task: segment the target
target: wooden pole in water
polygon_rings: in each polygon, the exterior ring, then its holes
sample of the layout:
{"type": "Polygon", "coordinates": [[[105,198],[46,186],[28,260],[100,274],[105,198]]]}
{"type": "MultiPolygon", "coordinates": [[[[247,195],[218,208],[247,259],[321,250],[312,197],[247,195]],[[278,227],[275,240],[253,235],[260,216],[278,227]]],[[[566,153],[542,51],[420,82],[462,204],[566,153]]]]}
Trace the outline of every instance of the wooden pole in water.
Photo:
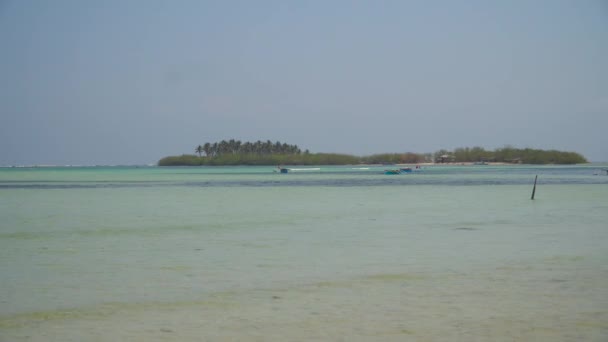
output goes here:
{"type": "Polygon", "coordinates": [[[538,177],[536,174],[535,179],[533,189],[531,197],[531,200],[534,200],[535,193],[537,181],[537,177],[538,177]]]}

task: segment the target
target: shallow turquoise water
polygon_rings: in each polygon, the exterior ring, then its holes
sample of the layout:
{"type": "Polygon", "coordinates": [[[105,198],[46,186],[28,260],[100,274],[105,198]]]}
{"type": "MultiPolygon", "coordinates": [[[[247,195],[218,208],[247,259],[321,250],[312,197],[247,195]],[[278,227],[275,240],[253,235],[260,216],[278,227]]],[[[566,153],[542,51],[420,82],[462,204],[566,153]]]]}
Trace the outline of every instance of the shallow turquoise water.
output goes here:
{"type": "MultiPolygon", "coordinates": [[[[608,268],[608,176],[599,174],[600,165],[567,167],[531,166],[427,167],[417,174],[383,175],[384,167],[322,167],[317,171],[295,171],[284,176],[267,167],[215,168],[68,168],[0,169],[0,338],[36,340],[36,331],[45,332],[45,322],[85,327],[84,319],[99,326],[118,324],[107,317],[137,317],[152,311],[165,318],[191,315],[194,304],[220,297],[268,323],[282,319],[259,307],[260,293],[288,293],[295,302],[284,309],[295,318],[305,307],[318,314],[339,315],[359,291],[370,294],[370,303],[378,312],[364,310],[377,328],[384,326],[380,317],[386,309],[403,319],[411,314],[405,306],[393,307],[395,301],[387,298],[396,291],[413,291],[412,296],[431,302],[443,297],[426,293],[441,281],[450,294],[467,293],[471,300],[458,306],[460,310],[480,312],[479,303],[495,297],[483,291],[508,285],[520,292],[502,292],[504,308],[515,302],[537,303],[538,316],[561,307],[540,300],[536,290],[561,298],[565,325],[589,340],[600,340],[606,336],[608,268]],[[405,287],[394,280],[405,276],[423,280],[405,287]],[[535,201],[530,200],[533,176],[540,175],[535,201]],[[303,303],[311,292],[323,300],[323,304],[303,303]],[[166,305],[190,305],[185,312],[166,305]],[[90,318],[91,313],[103,313],[103,318],[90,318]],[[594,313],[594,319],[580,317],[594,313]],[[343,284],[336,288],[325,284],[343,284]]],[[[214,332],[216,337],[243,339],[249,326],[232,326],[232,336],[216,332],[217,324],[203,328],[181,326],[180,332],[214,332]]],[[[67,330],[50,340],[89,339],[90,335],[67,330]]],[[[360,324],[359,318],[336,323],[348,332],[360,324]]],[[[227,314],[231,309],[221,306],[204,311],[213,317],[227,314]]],[[[283,333],[295,340],[309,335],[293,327],[283,333]]],[[[419,309],[433,316],[442,304],[425,306],[421,301],[419,309]]],[[[146,341],[154,338],[143,322],[142,331],[134,336],[146,341]]],[[[521,318],[521,304],[503,315],[521,318]]],[[[434,319],[419,316],[417,326],[424,327],[434,319]]],[[[106,340],[126,338],[118,330],[106,340]]],[[[432,325],[418,337],[430,338],[432,325]]],[[[526,322],[515,328],[525,336],[526,322]]],[[[472,336],[485,336],[486,330],[477,330],[472,336]]],[[[272,336],[269,329],[260,336],[272,336]]],[[[188,334],[175,339],[189,340],[188,334]]]]}

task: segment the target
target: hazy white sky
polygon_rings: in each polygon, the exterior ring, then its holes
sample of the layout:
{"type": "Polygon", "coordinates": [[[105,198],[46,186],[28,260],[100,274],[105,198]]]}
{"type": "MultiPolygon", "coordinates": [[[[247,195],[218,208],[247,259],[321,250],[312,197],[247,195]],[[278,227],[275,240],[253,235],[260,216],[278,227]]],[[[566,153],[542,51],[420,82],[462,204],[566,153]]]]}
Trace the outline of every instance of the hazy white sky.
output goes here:
{"type": "Polygon", "coordinates": [[[608,161],[608,2],[602,0],[476,1],[283,1],[160,1],[0,0],[0,165],[31,164],[148,164],[168,155],[194,153],[195,145],[233,138],[245,141],[278,140],[317,152],[338,152],[362,155],[385,152],[427,152],[466,146],[481,146],[491,149],[509,144],[514,146],[577,151],[593,161],[608,161]]]}

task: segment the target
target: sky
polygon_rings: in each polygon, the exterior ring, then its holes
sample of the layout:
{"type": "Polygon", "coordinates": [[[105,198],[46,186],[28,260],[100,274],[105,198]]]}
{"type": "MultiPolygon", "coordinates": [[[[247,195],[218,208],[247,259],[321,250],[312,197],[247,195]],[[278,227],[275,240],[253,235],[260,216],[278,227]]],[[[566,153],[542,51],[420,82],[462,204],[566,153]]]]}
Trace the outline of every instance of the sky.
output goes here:
{"type": "Polygon", "coordinates": [[[197,145],[226,139],[276,141],[298,145],[302,150],[368,155],[376,153],[424,152],[476,146],[492,149],[508,146],[577,151],[592,161],[608,161],[608,0],[420,1],[325,1],[266,1],[44,0],[0,0],[0,165],[113,165],[154,164],[163,156],[193,153],[197,145]]]}

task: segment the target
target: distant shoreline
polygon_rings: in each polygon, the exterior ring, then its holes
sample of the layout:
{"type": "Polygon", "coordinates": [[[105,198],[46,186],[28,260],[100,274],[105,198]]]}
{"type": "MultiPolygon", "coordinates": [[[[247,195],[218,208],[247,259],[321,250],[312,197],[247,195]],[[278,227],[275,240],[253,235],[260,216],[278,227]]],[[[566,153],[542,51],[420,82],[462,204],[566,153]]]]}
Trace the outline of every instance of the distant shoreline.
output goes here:
{"type": "MultiPolygon", "coordinates": [[[[436,166],[545,166],[592,165],[608,165],[608,162],[591,162],[571,164],[534,164],[495,162],[491,162],[481,165],[471,162],[456,162],[436,163],[424,162],[422,163],[406,163],[384,164],[368,164],[364,163],[354,164],[326,164],[308,165],[280,164],[286,166],[342,166],[365,167],[378,167],[383,166],[388,167],[392,166],[403,167],[419,166],[423,167],[436,166]]],[[[152,164],[140,165],[0,165],[0,169],[8,169],[63,168],[147,168],[168,167],[152,164]]],[[[275,167],[278,165],[242,165],[171,165],[174,167],[224,167],[228,166],[241,167],[251,166],[275,167]]]]}
{"type": "Polygon", "coordinates": [[[297,145],[282,144],[278,140],[274,145],[271,141],[264,142],[258,141],[254,143],[231,140],[199,145],[193,150],[199,155],[191,154],[164,157],[158,161],[158,166],[199,166],[206,165],[210,166],[263,165],[350,165],[383,164],[392,165],[401,164],[412,165],[429,163],[433,164],[456,165],[477,165],[535,164],[540,165],[558,164],[560,165],[588,163],[587,159],[579,153],[566,151],[533,149],[529,148],[516,148],[507,146],[493,150],[486,150],[481,147],[465,147],[457,148],[451,151],[443,149],[432,153],[416,153],[412,152],[394,153],[384,153],[365,156],[358,156],[336,153],[312,153],[307,150],[302,151],[297,145]]]}

